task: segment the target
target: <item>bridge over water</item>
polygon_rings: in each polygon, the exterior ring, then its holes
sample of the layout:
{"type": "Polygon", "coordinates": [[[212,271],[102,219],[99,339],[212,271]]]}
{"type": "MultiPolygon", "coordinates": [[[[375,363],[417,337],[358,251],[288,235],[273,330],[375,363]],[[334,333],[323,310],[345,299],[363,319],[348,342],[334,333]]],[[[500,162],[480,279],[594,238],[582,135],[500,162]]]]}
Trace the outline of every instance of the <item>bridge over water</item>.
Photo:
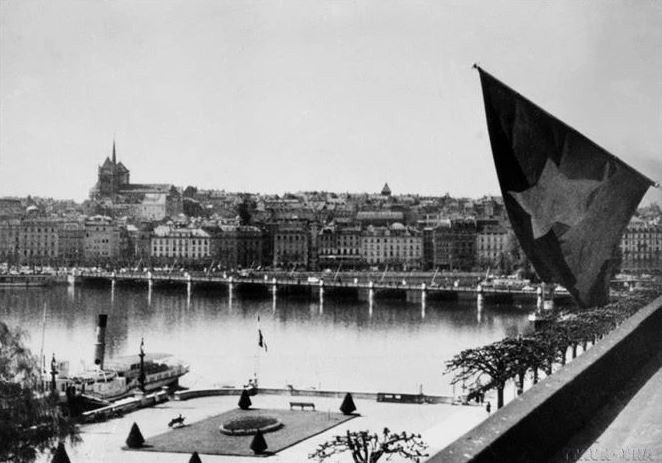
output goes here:
{"type": "Polygon", "coordinates": [[[107,283],[113,285],[121,284],[144,285],[151,289],[155,286],[180,286],[190,294],[197,287],[213,288],[242,294],[269,294],[283,296],[332,297],[349,297],[364,301],[375,299],[399,299],[414,303],[423,303],[427,300],[443,300],[474,299],[485,302],[511,302],[515,300],[542,301],[544,291],[547,299],[552,298],[556,301],[569,298],[568,294],[544,290],[541,286],[519,287],[499,287],[477,284],[473,285],[461,284],[460,280],[441,284],[411,281],[405,278],[376,281],[344,275],[343,278],[325,278],[286,275],[232,276],[194,272],[167,273],[163,272],[106,272],[80,272],[69,277],[69,284],[107,283]]]}

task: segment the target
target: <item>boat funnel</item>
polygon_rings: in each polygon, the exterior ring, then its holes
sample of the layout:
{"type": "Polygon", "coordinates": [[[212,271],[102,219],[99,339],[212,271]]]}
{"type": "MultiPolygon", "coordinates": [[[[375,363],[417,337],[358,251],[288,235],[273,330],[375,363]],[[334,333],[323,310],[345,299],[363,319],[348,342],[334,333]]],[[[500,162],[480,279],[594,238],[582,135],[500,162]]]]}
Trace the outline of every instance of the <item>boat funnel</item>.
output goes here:
{"type": "Polygon", "coordinates": [[[105,352],[105,336],[107,321],[107,314],[98,314],[98,322],[96,330],[96,339],[94,357],[94,363],[101,369],[103,369],[104,358],[105,352]]]}

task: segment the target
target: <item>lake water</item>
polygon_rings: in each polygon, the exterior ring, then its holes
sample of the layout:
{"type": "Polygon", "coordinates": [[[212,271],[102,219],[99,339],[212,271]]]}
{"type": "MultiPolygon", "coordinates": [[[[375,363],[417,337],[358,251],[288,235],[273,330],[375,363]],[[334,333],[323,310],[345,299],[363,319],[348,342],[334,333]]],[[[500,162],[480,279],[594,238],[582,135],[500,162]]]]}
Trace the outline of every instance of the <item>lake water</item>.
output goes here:
{"type": "Polygon", "coordinates": [[[191,365],[190,373],[181,379],[182,385],[192,387],[241,386],[256,373],[261,387],[285,387],[290,384],[297,388],[383,392],[417,393],[421,384],[425,393],[451,395],[450,376],[443,375],[444,362],[463,349],[477,346],[524,332],[529,324],[527,317],[535,308],[534,303],[519,305],[484,305],[478,309],[476,300],[428,302],[425,306],[397,301],[376,300],[372,303],[326,298],[322,301],[281,297],[250,298],[195,288],[189,298],[183,288],[156,288],[150,293],[147,288],[127,287],[77,287],[0,291],[0,319],[12,326],[21,326],[28,334],[27,344],[37,354],[43,348],[48,362],[53,352],[58,360],[69,360],[71,370],[80,369],[82,364],[92,365],[96,320],[99,313],[108,313],[106,357],[139,353],[140,340],[144,336],[146,352],[167,352],[191,365]],[[262,332],[268,348],[266,352],[258,347],[258,314],[262,332]],[[44,306],[46,315],[45,331],[43,322],[44,306]]]}

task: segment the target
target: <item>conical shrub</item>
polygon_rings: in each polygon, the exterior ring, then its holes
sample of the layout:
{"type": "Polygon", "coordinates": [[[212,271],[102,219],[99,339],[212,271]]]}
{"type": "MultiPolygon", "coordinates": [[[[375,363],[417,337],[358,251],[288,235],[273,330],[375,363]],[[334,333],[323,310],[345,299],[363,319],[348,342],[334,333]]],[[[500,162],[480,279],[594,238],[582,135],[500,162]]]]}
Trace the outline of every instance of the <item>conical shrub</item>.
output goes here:
{"type": "Polygon", "coordinates": [[[197,451],[194,451],[190,458],[189,463],[202,463],[197,451]]]}
{"type": "Polygon", "coordinates": [[[71,463],[67,453],[63,442],[59,442],[55,453],[52,460],[52,463],[71,463]]]}
{"type": "Polygon", "coordinates": [[[252,404],[247,390],[245,389],[244,389],[239,400],[238,405],[242,410],[247,410],[252,404]]]}
{"type": "Polygon", "coordinates": [[[251,450],[256,454],[262,454],[268,447],[262,432],[259,428],[253,439],[250,445],[251,450]]]}
{"type": "Polygon", "coordinates": [[[343,401],[340,407],[340,411],[345,415],[349,415],[353,413],[356,409],[351,393],[348,392],[345,396],[343,401]]]}
{"type": "Polygon", "coordinates": [[[130,448],[140,448],[144,444],[145,440],[137,424],[134,422],[132,426],[129,434],[126,440],[126,445],[130,448]]]}

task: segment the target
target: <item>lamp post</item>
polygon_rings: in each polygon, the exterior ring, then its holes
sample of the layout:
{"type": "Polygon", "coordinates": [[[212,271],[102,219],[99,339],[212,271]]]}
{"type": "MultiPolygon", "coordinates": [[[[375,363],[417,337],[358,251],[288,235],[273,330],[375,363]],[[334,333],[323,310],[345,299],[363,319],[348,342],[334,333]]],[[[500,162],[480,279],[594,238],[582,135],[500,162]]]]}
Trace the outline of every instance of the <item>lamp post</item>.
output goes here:
{"type": "Polygon", "coordinates": [[[56,377],[57,373],[58,373],[56,369],[57,365],[56,360],[53,352],[51,363],[51,372],[50,370],[51,378],[51,391],[55,392],[56,388],[56,377]]]}
{"type": "Polygon", "coordinates": [[[144,363],[145,352],[144,351],[144,338],[141,338],[140,351],[139,355],[140,359],[140,371],[138,379],[140,385],[140,389],[144,394],[145,390],[145,383],[146,377],[144,363]]]}

